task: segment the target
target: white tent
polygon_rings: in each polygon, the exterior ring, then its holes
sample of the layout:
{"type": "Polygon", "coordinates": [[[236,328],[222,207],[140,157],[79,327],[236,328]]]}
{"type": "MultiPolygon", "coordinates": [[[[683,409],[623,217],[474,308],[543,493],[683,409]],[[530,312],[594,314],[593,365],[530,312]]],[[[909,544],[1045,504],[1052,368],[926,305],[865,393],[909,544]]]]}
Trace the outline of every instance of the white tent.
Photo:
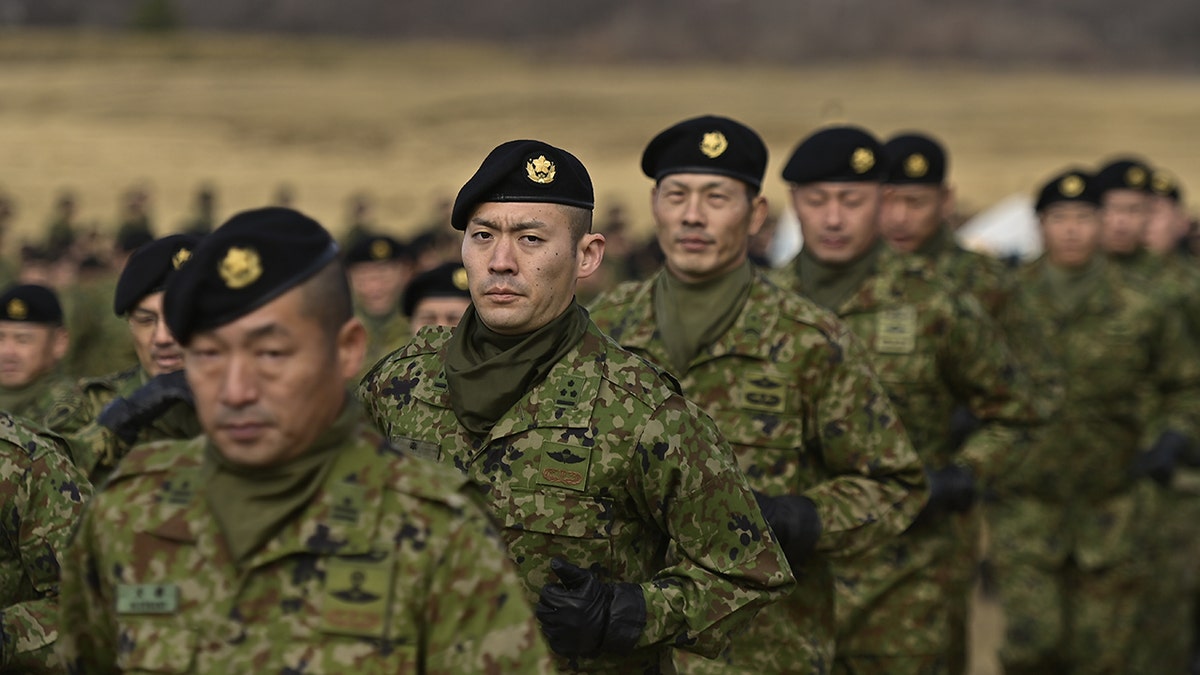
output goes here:
{"type": "Polygon", "coordinates": [[[956,238],[964,248],[998,257],[1017,257],[1023,261],[1031,260],[1042,253],[1042,240],[1032,202],[1026,195],[1014,195],[1004,199],[967,221],[956,233],[956,238]]]}

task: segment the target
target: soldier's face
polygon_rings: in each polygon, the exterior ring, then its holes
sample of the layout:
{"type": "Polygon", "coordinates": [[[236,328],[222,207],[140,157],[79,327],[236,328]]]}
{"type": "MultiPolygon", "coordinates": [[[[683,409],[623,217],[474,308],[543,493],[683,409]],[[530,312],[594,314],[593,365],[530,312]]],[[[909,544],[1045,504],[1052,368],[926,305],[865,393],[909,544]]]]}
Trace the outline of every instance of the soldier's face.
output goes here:
{"type": "Polygon", "coordinates": [[[561,314],[572,301],[577,280],[595,273],[603,256],[604,238],[598,234],[584,234],[576,244],[570,232],[570,216],[567,208],[555,204],[491,202],[478,206],[467,227],[462,245],[462,260],[468,275],[471,296],[479,317],[491,330],[504,335],[524,335],[542,327],[561,314]]]}
{"type": "Polygon", "coordinates": [[[415,306],[411,322],[411,328],[413,335],[423,327],[432,326],[457,326],[466,310],[470,305],[470,299],[459,297],[428,297],[423,299],[415,306]]]}
{"type": "Polygon", "coordinates": [[[349,269],[349,280],[357,302],[364,311],[373,316],[383,316],[397,310],[400,296],[410,277],[409,264],[399,261],[374,261],[353,264],[349,269]]]}
{"type": "Polygon", "coordinates": [[[10,321],[0,321],[0,387],[15,389],[25,387],[33,383],[40,377],[53,369],[66,353],[68,342],[66,331],[59,327],[10,321]]]}
{"type": "Polygon", "coordinates": [[[167,327],[163,315],[163,292],[157,292],[144,297],[128,314],[128,321],[134,342],[135,352],[142,367],[151,377],[175,371],[183,368],[183,352],[167,327]]]}
{"type": "Polygon", "coordinates": [[[196,412],[206,434],[227,460],[247,466],[268,466],[284,462],[303,453],[321,433],[330,427],[344,406],[347,380],[356,374],[365,355],[366,331],[357,319],[351,319],[333,334],[311,311],[306,313],[303,286],[294,288],[255,311],[221,327],[195,335],[186,350],[186,376],[194,395],[196,412]]]}
{"type": "Polygon", "coordinates": [[[792,202],[800,222],[805,247],[818,260],[829,263],[840,264],[852,262],[867,252],[878,238],[878,222],[882,187],[876,183],[861,182],[855,183],[828,182],[791,186],[792,202]]]}
{"type": "Polygon", "coordinates": [[[760,230],[767,216],[767,201],[761,196],[751,197],[745,184],[736,179],[708,174],[672,174],[663,178],[651,191],[651,207],[655,222],[658,242],[666,258],[666,266],[674,276],[686,282],[694,283],[720,277],[741,265],[747,258],[750,237],[760,230]]]}
{"type": "Polygon", "coordinates": [[[1146,229],[1143,235],[1143,242],[1148,249],[1159,254],[1164,254],[1174,249],[1181,240],[1187,235],[1188,225],[1186,214],[1176,201],[1166,197],[1156,196],[1151,199],[1151,209],[1146,229]]]}
{"type": "Polygon", "coordinates": [[[1134,190],[1118,189],[1105,192],[1100,212],[1103,226],[1102,231],[1102,243],[1105,250],[1110,253],[1124,254],[1133,253],[1140,245],[1149,215],[1148,205],[1149,197],[1144,193],[1134,190]]]}
{"type": "Polygon", "coordinates": [[[915,252],[938,231],[949,216],[953,207],[952,190],[942,186],[918,185],[897,185],[886,187],[880,215],[880,232],[892,248],[902,252],[915,252]]]}
{"type": "Polygon", "coordinates": [[[1039,216],[1046,253],[1051,262],[1061,267],[1074,268],[1086,264],[1099,251],[1101,226],[1096,207],[1087,204],[1076,202],[1061,202],[1048,205],[1039,216]]]}

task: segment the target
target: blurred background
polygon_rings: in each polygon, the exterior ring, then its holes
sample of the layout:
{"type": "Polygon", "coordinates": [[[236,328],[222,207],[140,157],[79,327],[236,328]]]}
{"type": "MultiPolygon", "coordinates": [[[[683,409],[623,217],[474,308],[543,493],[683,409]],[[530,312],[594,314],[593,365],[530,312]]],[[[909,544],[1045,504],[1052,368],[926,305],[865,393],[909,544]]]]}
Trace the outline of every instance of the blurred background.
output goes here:
{"type": "Polygon", "coordinates": [[[142,217],[158,236],[184,228],[206,209],[216,221],[243,208],[288,200],[339,233],[360,221],[404,238],[443,221],[446,204],[492,146],[515,137],[537,137],[576,152],[591,170],[597,187],[599,223],[620,218],[634,234],[649,232],[648,181],[637,168],[641,149],[657,131],[685,117],[712,112],[738,118],[759,130],[773,151],[765,193],[781,209],[785,193],[777,171],[796,141],[822,123],[862,123],[882,137],[906,128],[929,131],[947,143],[964,218],[1012,195],[1028,196],[1042,180],[1069,163],[1093,165],[1117,153],[1133,153],[1176,173],[1187,189],[1200,183],[1200,2],[1161,0],[1134,5],[1107,0],[895,0],[883,3],[866,0],[613,0],[603,3],[339,0],[0,0],[0,188],[7,200],[7,251],[38,237],[69,207],[75,228],[102,236],[115,234],[123,222],[142,217]]]}

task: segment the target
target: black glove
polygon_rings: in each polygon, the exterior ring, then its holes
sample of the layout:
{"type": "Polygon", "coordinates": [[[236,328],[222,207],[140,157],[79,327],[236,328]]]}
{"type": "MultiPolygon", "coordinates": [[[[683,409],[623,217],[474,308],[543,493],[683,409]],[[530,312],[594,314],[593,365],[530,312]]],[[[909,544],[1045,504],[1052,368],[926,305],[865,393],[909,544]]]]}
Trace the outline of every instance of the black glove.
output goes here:
{"type": "Polygon", "coordinates": [[[549,583],[542,588],[535,611],[551,649],[562,656],[585,656],[601,652],[619,653],[632,649],[640,638],[646,622],[646,607],[641,588],[637,584],[601,582],[592,572],[555,557],[551,562],[551,569],[562,583],[549,583]]]}
{"type": "Polygon", "coordinates": [[[954,451],[960,449],[971,435],[981,428],[981,422],[968,406],[962,405],[957,405],[952,412],[949,427],[949,450],[954,451]]]}
{"type": "Polygon", "coordinates": [[[965,512],[974,505],[977,495],[973,472],[969,467],[958,465],[952,465],[929,471],[928,478],[930,489],[929,501],[922,513],[938,514],[948,512],[965,512]]]}
{"type": "Polygon", "coordinates": [[[792,495],[768,496],[755,491],[755,498],[764,517],[775,534],[793,571],[801,568],[815,547],[822,531],[822,527],[815,503],[807,497],[792,495]]]}
{"type": "Polygon", "coordinates": [[[1166,430],[1158,438],[1150,449],[1141,453],[1135,458],[1132,469],[1134,476],[1138,478],[1147,476],[1165,488],[1169,485],[1173,477],[1177,465],[1189,457],[1191,444],[1187,436],[1172,430],[1166,430]]]}
{"type": "Polygon", "coordinates": [[[183,370],[156,376],[126,398],[118,398],[109,403],[101,412],[97,419],[99,424],[111,430],[123,441],[128,444],[134,443],[140,431],[164,413],[174,404],[182,401],[191,406],[195,404],[183,370]]]}

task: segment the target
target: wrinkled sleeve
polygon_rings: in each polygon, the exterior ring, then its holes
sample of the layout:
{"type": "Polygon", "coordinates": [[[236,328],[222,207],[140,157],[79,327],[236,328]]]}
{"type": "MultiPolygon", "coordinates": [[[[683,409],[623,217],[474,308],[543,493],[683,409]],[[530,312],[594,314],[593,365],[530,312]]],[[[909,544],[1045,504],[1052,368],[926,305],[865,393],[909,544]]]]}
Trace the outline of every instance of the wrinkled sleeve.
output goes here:
{"type": "Polygon", "coordinates": [[[57,450],[39,454],[25,472],[15,500],[8,506],[16,511],[6,524],[19,523],[18,538],[20,562],[24,574],[31,582],[36,598],[6,606],[2,618],[4,666],[24,672],[36,672],[59,669],[60,665],[54,651],[54,642],[58,634],[60,567],[71,534],[91,493],[90,484],[57,450]]]}
{"type": "Polygon", "coordinates": [[[117,624],[115,614],[115,601],[110,587],[104,584],[95,531],[97,502],[93,502],[86,511],[63,559],[61,590],[59,654],[69,673],[74,675],[115,672],[117,624]]]}
{"type": "Polygon", "coordinates": [[[828,473],[834,477],[810,487],[803,493],[817,504],[823,530],[816,549],[834,556],[855,555],[907,530],[927,499],[927,489],[922,465],[885,390],[870,366],[870,360],[861,342],[847,331],[828,344],[830,353],[810,354],[806,357],[826,360],[831,366],[807,369],[825,374],[821,380],[805,384],[813,400],[810,425],[818,435],[816,443],[828,473]]]}
{"type": "Polygon", "coordinates": [[[787,561],[769,529],[727,443],[720,437],[712,420],[701,410],[678,396],[672,396],[650,415],[641,431],[634,458],[642,466],[630,472],[630,491],[643,514],[672,540],[668,565],[641,587],[647,608],[647,622],[637,647],[666,643],[710,657],[717,655],[729,642],[730,634],[746,624],[762,606],[782,596],[796,584],[787,561]]]}
{"type": "Polygon", "coordinates": [[[425,624],[429,629],[426,670],[431,675],[455,675],[468,672],[495,675],[510,673],[554,673],[554,666],[533,613],[525,599],[524,585],[518,578],[498,536],[481,510],[468,503],[451,525],[441,545],[444,550],[434,563],[426,597],[425,624]]]}

